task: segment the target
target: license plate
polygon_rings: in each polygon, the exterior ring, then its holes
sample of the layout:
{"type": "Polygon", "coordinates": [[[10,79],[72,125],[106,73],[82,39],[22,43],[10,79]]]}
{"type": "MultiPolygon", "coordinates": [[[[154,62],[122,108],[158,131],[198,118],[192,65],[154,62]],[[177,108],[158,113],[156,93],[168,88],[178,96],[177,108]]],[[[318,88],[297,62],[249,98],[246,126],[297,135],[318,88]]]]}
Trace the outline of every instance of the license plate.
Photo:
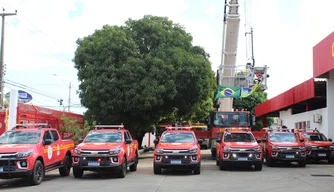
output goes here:
{"type": "Polygon", "coordinates": [[[238,160],[243,161],[245,161],[249,159],[246,157],[238,157],[238,160]]]}
{"type": "Polygon", "coordinates": [[[318,156],[322,156],[322,157],[327,155],[325,154],[327,153],[319,153],[318,156]]]}
{"type": "Polygon", "coordinates": [[[181,164],[181,160],[171,160],[171,164],[181,164]]]}
{"type": "Polygon", "coordinates": [[[286,155],[286,158],[295,158],[295,156],[293,155],[286,155]]]}
{"type": "Polygon", "coordinates": [[[100,166],[100,162],[88,162],[88,166],[100,166]]]}

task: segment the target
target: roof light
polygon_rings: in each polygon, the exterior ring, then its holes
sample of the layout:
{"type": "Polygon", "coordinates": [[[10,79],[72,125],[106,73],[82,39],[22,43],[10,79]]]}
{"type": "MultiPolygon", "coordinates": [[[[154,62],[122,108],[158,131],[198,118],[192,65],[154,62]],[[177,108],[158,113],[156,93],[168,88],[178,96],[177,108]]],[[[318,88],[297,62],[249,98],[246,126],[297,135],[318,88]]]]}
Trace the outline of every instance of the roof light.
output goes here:
{"type": "Polygon", "coordinates": [[[13,129],[26,128],[51,128],[50,124],[49,126],[48,123],[32,123],[30,124],[16,124],[13,128],[13,129]]]}
{"type": "Polygon", "coordinates": [[[247,132],[252,130],[249,128],[225,128],[226,133],[227,132],[232,131],[247,131],[247,132]]]}
{"type": "Polygon", "coordinates": [[[168,131],[175,130],[188,130],[189,131],[193,129],[192,127],[168,127],[166,128],[168,131]]]}
{"type": "Polygon", "coordinates": [[[124,129],[124,125],[122,124],[120,125],[95,125],[95,130],[100,129],[116,129],[121,130],[119,129],[124,129]]]}

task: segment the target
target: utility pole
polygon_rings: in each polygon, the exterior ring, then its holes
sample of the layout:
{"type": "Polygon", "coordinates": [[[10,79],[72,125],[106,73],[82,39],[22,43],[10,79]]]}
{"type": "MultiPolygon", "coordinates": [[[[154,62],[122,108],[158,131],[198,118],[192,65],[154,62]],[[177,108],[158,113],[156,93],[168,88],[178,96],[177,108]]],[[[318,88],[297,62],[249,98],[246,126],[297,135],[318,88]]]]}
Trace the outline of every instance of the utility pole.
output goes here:
{"type": "Polygon", "coordinates": [[[71,103],[70,105],[71,97],[71,82],[69,82],[69,92],[68,105],[68,112],[70,112],[70,107],[71,103]]]}
{"type": "Polygon", "coordinates": [[[4,41],[5,23],[5,17],[8,16],[12,16],[17,15],[17,10],[15,10],[15,13],[4,13],[5,9],[3,7],[3,13],[0,13],[0,16],[2,16],[2,25],[1,42],[1,53],[0,58],[1,56],[0,63],[1,61],[0,68],[0,85],[1,93],[0,100],[0,104],[1,110],[4,106],[3,100],[4,96],[4,41]]]}

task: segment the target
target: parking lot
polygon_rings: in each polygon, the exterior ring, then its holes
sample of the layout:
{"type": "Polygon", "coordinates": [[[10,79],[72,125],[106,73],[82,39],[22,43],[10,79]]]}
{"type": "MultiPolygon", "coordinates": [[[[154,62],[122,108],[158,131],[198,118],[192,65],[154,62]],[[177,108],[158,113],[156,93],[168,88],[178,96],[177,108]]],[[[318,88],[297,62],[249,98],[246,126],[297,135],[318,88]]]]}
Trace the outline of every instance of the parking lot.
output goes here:
{"type": "Polygon", "coordinates": [[[232,169],[227,171],[220,171],[211,157],[208,150],[202,151],[202,169],[200,175],[192,175],[191,173],[182,171],[172,172],[165,172],[161,175],[153,175],[152,160],[148,154],[146,158],[140,159],[137,172],[129,172],[123,180],[112,176],[86,172],[84,178],[75,180],[71,173],[70,177],[60,178],[58,171],[54,171],[47,173],[45,178],[41,185],[37,186],[30,186],[21,179],[7,180],[0,180],[0,190],[7,191],[18,191],[22,192],[29,191],[45,191],[49,192],[58,191],[65,192],[105,190],[106,191],[124,191],[128,192],[133,191],[141,192],[170,191],[206,191],[222,191],[226,192],[241,191],[284,191],[305,192],[309,191],[328,192],[334,190],[334,165],[320,164],[307,164],[306,168],[300,168],[294,165],[269,168],[264,164],[263,170],[258,172],[245,168],[232,169]]]}

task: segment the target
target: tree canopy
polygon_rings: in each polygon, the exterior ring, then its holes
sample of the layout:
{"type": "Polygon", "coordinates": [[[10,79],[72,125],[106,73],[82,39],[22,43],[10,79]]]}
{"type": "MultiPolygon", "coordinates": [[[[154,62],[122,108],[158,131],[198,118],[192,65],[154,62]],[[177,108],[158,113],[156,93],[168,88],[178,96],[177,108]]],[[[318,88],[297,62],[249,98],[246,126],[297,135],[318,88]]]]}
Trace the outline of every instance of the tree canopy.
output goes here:
{"type": "Polygon", "coordinates": [[[79,87],[79,96],[83,105],[89,110],[85,114],[87,119],[96,120],[97,124],[117,124],[122,123],[137,137],[143,136],[151,126],[165,118],[173,117],[178,120],[190,121],[203,119],[208,116],[213,106],[214,92],[216,91],[215,76],[209,61],[209,56],[202,47],[192,45],[192,36],[180,25],[174,23],[167,18],[148,15],[141,19],[137,20],[130,19],[126,21],[124,26],[114,26],[106,25],[92,34],[77,40],[77,48],[74,59],[75,67],[78,71],[79,87]]]}
{"type": "MultiPolygon", "coordinates": [[[[235,109],[247,109],[249,112],[250,110],[252,114],[255,114],[255,107],[260,104],[266,101],[267,99],[267,93],[265,92],[254,92],[254,93],[247,97],[242,99],[240,98],[235,99],[233,100],[233,104],[235,109]]],[[[253,125],[253,130],[258,130],[262,128],[263,128],[262,119],[260,118],[256,118],[256,123],[254,127],[253,125]]],[[[273,118],[267,118],[268,127],[269,126],[273,123],[273,118]]]]}

